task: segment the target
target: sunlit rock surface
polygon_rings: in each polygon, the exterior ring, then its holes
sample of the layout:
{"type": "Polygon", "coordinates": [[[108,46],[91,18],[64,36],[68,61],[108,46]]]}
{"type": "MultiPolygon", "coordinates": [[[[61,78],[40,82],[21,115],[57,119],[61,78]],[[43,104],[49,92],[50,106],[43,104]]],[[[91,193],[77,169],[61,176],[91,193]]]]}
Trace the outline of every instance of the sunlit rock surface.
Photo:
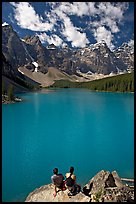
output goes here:
{"type": "Polygon", "coordinates": [[[54,185],[52,184],[45,185],[38,188],[29,194],[26,199],[25,202],[110,202],[134,202],[134,189],[122,183],[121,179],[118,175],[116,171],[111,172],[102,170],[97,174],[85,185],[81,191],[81,192],[74,196],[68,196],[68,190],[63,191],[59,190],[56,197],[53,196],[54,190],[54,185]]]}

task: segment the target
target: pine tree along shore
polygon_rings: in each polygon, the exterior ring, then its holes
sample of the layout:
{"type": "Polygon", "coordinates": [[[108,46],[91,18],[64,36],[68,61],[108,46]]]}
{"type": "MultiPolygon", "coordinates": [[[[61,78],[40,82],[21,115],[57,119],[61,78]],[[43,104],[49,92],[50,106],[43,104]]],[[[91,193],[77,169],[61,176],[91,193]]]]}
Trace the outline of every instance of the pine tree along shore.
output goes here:
{"type": "Polygon", "coordinates": [[[128,73],[115,76],[105,78],[92,81],[86,82],[72,82],[64,80],[61,80],[57,81],[51,86],[49,87],[58,88],[85,88],[89,89],[93,91],[100,91],[117,92],[134,92],[134,72],[130,73],[128,73]]]}
{"type": "Polygon", "coordinates": [[[19,98],[14,95],[14,89],[12,84],[9,85],[7,92],[6,93],[4,81],[2,81],[2,103],[5,104],[13,103],[22,101],[23,100],[19,98]]]}

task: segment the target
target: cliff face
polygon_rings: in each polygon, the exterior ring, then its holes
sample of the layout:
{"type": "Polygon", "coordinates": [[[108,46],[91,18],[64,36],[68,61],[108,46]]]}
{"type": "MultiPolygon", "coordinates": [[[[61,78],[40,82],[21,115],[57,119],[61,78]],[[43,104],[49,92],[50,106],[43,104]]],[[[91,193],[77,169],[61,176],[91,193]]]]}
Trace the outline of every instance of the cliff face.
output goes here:
{"type": "Polygon", "coordinates": [[[122,60],[125,65],[127,65],[127,71],[131,71],[134,70],[134,46],[130,45],[126,44],[128,43],[123,43],[122,46],[120,46],[116,51],[115,49],[115,54],[117,58],[122,60]]]}
{"type": "Polygon", "coordinates": [[[102,170],[96,175],[85,185],[81,191],[81,192],[74,196],[68,196],[68,190],[62,191],[61,190],[57,192],[57,196],[55,197],[53,196],[54,190],[54,185],[52,184],[45,185],[38,188],[29,194],[25,201],[26,202],[110,202],[134,202],[134,189],[132,189],[124,184],[122,182],[116,171],[115,171],[111,173],[107,171],[102,170]]]}
{"type": "Polygon", "coordinates": [[[106,74],[122,72],[127,71],[132,71],[134,68],[134,45],[130,46],[127,44],[123,44],[120,48],[115,51],[111,51],[108,47],[104,40],[88,46],[84,48],[76,49],[72,49],[67,47],[63,48],[59,48],[52,44],[48,46],[43,46],[38,37],[39,36],[27,36],[23,39],[20,39],[17,33],[13,29],[11,25],[7,25],[2,27],[2,51],[7,60],[13,67],[14,70],[18,75],[17,68],[21,66],[30,66],[33,70],[32,62],[36,62],[38,65],[38,71],[43,73],[47,73],[49,67],[54,67],[71,75],[73,74],[77,74],[77,71],[80,71],[84,73],[92,72],[93,73],[106,74]]]}
{"type": "Polygon", "coordinates": [[[19,74],[17,68],[22,65],[26,64],[31,61],[30,57],[27,52],[26,52],[22,42],[17,34],[13,29],[12,26],[8,25],[2,27],[2,51],[6,59],[10,64],[12,67],[12,68],[17,75],[19,74]]]}
{"type": "MultiPolygon", "coordinates": [[[[108,75],[108,76],[130,72],[134,71],[134,47],[132,43],[132,45],[124,44],[116,50],[112,51],[108,48],[107,44],[103,41],[93,44],[83,48],[73,49],[67,47],[63,48],[59,48],[52,44],[48,46],[44,46],[41,42],[38,36],[27,36],[22,40],[14,30],[11,25],[7,25],[2,27],[2,75],[7,77],[19,84],[26,87],[29,82],[29,86],[33,85],[38,86],[39,84],[42,86],[49,86],[54,82],[52,79],[52,75],[50,75],[50,67],[54,67],[56,69],[52,70],[53,76],[56,72],[56,70],[68,80],[73,77],[72,81],[89,81],[105,77],[104,75],[108,75]],[[20,67],[26,70],[21,72],[20,67]],[[68,78],[65,77],[68,76],[68,78]]],[[[59,80],[64,78],[58,76],[54,80],[59,80]]],[[[29,89],[31,87],[27,87],[29,89]]]]}

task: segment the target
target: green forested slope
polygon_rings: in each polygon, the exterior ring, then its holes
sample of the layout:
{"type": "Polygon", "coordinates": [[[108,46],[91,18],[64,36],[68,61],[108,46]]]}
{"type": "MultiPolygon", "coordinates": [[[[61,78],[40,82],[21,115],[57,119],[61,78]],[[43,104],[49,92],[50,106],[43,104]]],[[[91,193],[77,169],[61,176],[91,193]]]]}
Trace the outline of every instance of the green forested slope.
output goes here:
{"type": "Polygon", "coordinates": [[[60,80],[55,82],[51,87],[64,88],[87,88],[91,90],[100,91],[104,91],[121,92],[134,92],[134,73],[129,73],[125,74],[109,77],[93,81],[87,82],[72,82],[64,80],[60,80]]]}

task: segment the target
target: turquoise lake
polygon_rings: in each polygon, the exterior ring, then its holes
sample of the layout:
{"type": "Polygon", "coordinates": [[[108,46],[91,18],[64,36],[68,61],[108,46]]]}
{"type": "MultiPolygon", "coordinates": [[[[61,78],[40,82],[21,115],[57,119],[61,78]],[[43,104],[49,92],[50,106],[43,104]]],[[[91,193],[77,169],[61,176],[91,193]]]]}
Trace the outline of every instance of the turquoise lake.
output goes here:
{"type": "Polygon", "coordinates": [[[19,94],[25,101],[21,103],[2,105],[2,200],[11,202],[24,201],[28,194],[36,188],[51,182],[52,169],[56,166],[63,175],[68,171],[70,166],[74,166],[77,177],[77,182],[83,186],[96,174],[103,169],[110,171],[116,170],[120,177],[134,178],[134,93],[117,93],[93,92],[83,89],[60,89],[56,90],[33,93],[19,94]]]}

